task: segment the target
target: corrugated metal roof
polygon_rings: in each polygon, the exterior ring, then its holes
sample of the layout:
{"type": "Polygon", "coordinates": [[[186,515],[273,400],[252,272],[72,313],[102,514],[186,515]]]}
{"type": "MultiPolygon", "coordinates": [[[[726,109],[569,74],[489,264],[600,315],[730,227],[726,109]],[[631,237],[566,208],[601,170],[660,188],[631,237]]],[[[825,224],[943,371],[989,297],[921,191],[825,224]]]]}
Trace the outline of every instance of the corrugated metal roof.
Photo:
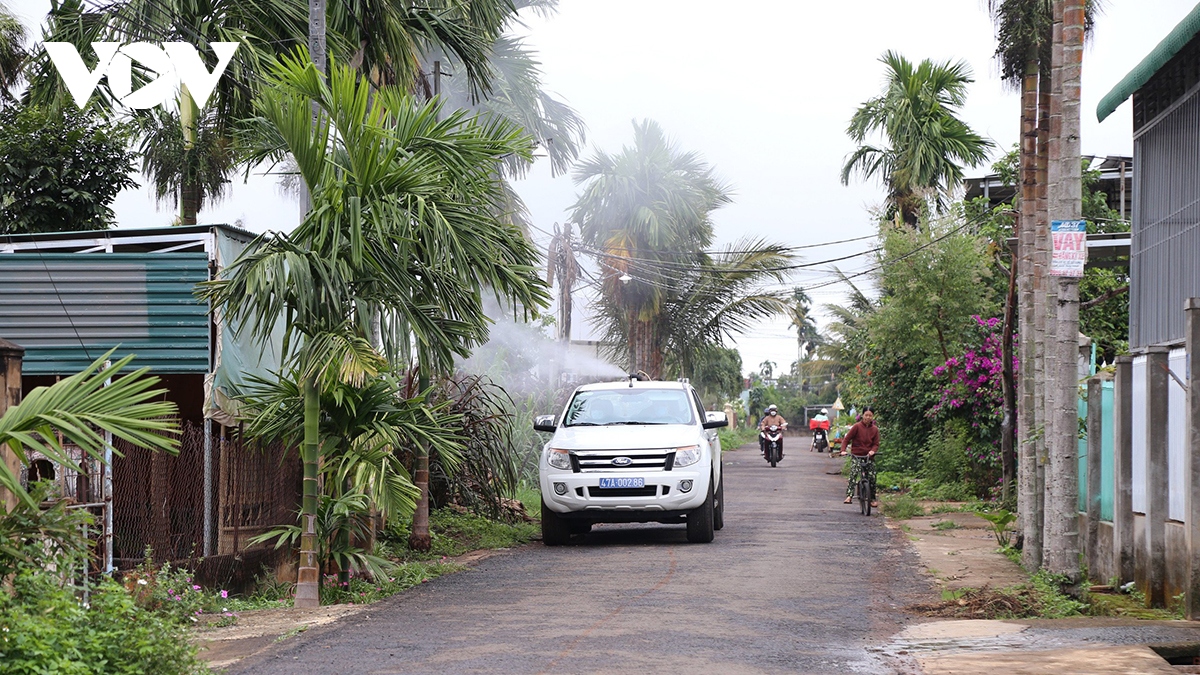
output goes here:
{"type": "Polygon", "coordinates": [[[15,253],[0,255],[0,336],[26,348],[23,369],[26,374],[65,375],[77,372],[109,349],[119,345],[116,357],[136,353],[135,366],[147,366],[157,373],[205,373],[210,370],[209,353],[210,328],[207,308],[192,295],[196,284],[209,278],[208,256],[204,253],[15,253]]]}
{"type": "Polygon", "coordinates": [[[1102,99],[1097,109],[1098,120],[1102,121],[1135,92],[1145,84],[1200,31],[1200,3],[1155,47],[1155,48],[1102,99]]]}

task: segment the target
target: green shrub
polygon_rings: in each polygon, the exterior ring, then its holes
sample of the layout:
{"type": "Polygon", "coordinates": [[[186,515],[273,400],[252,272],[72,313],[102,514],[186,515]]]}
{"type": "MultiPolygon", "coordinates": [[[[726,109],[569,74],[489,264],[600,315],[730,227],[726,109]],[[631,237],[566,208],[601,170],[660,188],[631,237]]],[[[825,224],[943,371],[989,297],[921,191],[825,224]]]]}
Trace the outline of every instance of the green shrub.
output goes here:
{"type": "Polygon", "coordinates": [[[949,420],[940,429],[931,435],[924,456],[922,475],[931,485],[939,485],[961,483],[967,476],[969,465],[966,449],[967,445],[967,433],[964,422],[958,420],[949,420]]]}
{"type": "Polygon", "coordinates": [[[748,443],[754,442],[757,436],[757,431],[753,428],[743,427],[737,430],[726,428],[722,428],[718,429],[718,436],[720,440],[722,450],[727,451],[734,450],[748,443]]]}
{"type": "Polygon", "coordinates": [[[410,519],[394,519],[380,536],[377,553],[394,559],[407,560],[425,560],[457,556],[474,550],[508,548],[529,542],[539,534],[539,528],[535,523],[523,522],[511,524],[494,521],[472,513],[464,513],[451,508],[432,510],[430,518],[431,550],[425,553],[408,550],[407,543],[411,525],[410,519]]]}
{"type": "Polygon", "coordinates": [[[157,675],[178,675],[208,672],[195,656],[195,648],[187,641],[184,628],[171,618],[143,609],[121,585],[105,579],[91,592],[89,605],[79,603],[70,587],[61,587],[53,576],[43,571],[25,568],[13,578],[11,592],[0,592],[0,675],[35,673],[52,673],[64,675],[138,675],[150,673],[157,675]]]}

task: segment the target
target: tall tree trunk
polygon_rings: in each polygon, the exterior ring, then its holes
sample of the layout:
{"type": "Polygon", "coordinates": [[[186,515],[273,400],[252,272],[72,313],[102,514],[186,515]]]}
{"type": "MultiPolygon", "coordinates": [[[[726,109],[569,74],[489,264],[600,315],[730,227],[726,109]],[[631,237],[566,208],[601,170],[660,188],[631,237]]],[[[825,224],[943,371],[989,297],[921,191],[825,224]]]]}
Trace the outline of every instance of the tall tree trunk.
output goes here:
{"type": "Polygon", "coordinates": [[[1044,556],[1045,512],[1045,474],[1048,461],[1046,442],[1050,424],[1046,387],[1047,360],[1046,355],[1047,314],[1052,308],[1047,291],[1049,230],[1048,213],[1049,190],[1048,179],[1048,149],[1051,90],[1048,64],[1041,64],[1039,68],[1038,99],[1038,136],[1036,169],[1037,183],[1037,212],[1034,224],[1034,263],[1032,272],[1034,308],[1034,382],[1035,398],[1034,413],[1035,462],[1036,512],[1040,519],[1036,526],[1037,540],[1034,544],[1035,550],[1023,561],[1028,570],[1041,568],[1044,556]]]}
{"type": "Polygon", "coordinates": [[[301,450],[303,469],[303,495],[301,509],[301,523],[300,558],[295,599],[295,607],[316,607],[320,605],[319,590],[320,575],[317,543],[316,520],[318,508],[319,492],[318,480],[319,430],[320,413],[319,398],[315,377],[309,375],[303,384],[304,418],[303,440],[301,450]]]}
{"type": "MultiPolygon", "coordinates": [[[[1078,424],[1078,279],[1063,277],[1058,279],[1057,350],[1057,371],[1048,378],[1056,392],[1054,435],[1051,441],[1051,465],[1053,484],[1049,492],[1051,498],[1045,566],[1050,572],[1066,576],[1071,586],[1078,583],[1080,576],[1077,502],[1078,494],[1077,432],[1078,424]]],[[[1075,220],[1079,218],[1081,207],[1080,122],[1080,83],[1084,22],[1084,0],[1054,0],[1055,27],[1053,89],[1057,102],[1052,108],[1051,131],[1051,168],[1056,164],[1055,199],[1051,201],[1051,214],[1054,220],[1075,220]]]]}
{"type": "Polygon", "coordinates": [[[1027,62],[1025,76],[1022,81],[1022,110],[1020,158],[1021,191],[1020,196],[1020,212],[1018,220],[1019,260],[1017,264],[1020,305],[1019,371],[1020,401],[1017,421],[1019,442],[1019,491],[1018,508],[1022,538],[1022,562],[1030,571],[1040,566],[1043,516],[1038,509],[1040,489],[1037,479],[1037,430],[1035,409],[1041,402],[1035,395],[1036,367],[1034,304],[1034,283],[1037,206],[1037,162],[1038,64],[1035,57],[1027,62]]]}
{"type": "MultiPolygon", "coordinates": [[[[429,449],[426,443],[418,443],[414,460],[414,485],[419,489],[419,495],[413,516],[409,540],[409,547],[414,550],[421,551],[428,551],[431,547],[431,538],[429,530],[429,449]]],[[[429,388],[429,377],[421,373],[418,377],[418,390],[423,393],[429,388]]]]}
{"type": "Polygon", "coordinates": [[[180,100],[180,123],[184,143],[185,159],[183,165],[184,174],[180,184],[179,204],[180,208],[180,226],[195,225],[202,198],[202,189],[193,175],[192,165],[195,160],[195,144],[197,137],[197,122],[199,111],[186,85],[181,85],[180,100]]]}
{"type": "Polygon", "coordinates": [[[1010,265],[1010,277],[1005,303],[1005,311],[1002,330],[1002,354],[1003,364],[1002,377],[1003,411],[1001,428],[1002,490],[1002,501],[1006,509],[1012,508],[1015,501],[1016,459],[1014,452],[1014,429],[1017,415],[1016,402],[1016,388],[1013,358],[1013,333],[1015,320],[1017,259],[1014,255],[1010,265]]]}

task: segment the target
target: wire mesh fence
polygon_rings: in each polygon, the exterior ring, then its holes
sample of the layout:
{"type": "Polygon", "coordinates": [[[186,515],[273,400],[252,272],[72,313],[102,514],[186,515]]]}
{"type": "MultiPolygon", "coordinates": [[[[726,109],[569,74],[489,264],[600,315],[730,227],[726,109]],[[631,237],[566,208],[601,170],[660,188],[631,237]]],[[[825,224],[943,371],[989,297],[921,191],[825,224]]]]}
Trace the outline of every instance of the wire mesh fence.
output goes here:
{"type": "Polygon", "coordinates": [[[155,563],[171,562],[196,567],[203,558],[212,566],[229,568],[231,563],[219,558],[240,556],[252,547],[250,539],[278,525],[295,522],[300,498],[302,469],[296,452],[286,452],[281,444],[262,445],[246,438],[238,428],[213,426],[213,432],[206,436],[206,425],[186,423],[181,428],[179,452],[176,456],[137,448],[116,438],[110,475],[104,463],[68,446],[67,451],[81,470],[58,464],[34,452],[22,480],[27,486],[36,480],[52,481],[52,497],[69,500],[71,508],[88,509],[95,521],[88,531],[95,544],[91,573],[133,569],[150,555],[155,563]]]}

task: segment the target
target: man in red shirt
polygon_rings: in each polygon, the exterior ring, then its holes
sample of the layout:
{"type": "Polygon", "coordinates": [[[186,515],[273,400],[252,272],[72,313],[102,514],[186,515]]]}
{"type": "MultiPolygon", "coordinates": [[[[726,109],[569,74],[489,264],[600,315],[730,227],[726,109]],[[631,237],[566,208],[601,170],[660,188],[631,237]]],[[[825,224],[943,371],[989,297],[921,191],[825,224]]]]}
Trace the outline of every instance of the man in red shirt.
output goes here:
{"type": "Polygon", "coordinates": [[[855,458],[848,485],[844,503],[848,504],[852,503],[855,487],[860,478],[860,471],[865,471],[870,485],[871,507],[878,507],[876,496],[876,474],[873,460],[878,451],[880,437],[878,428],[874,422],[874,415],[872,407],[867,407],[863,412],[861,420],[851,427],[843,441],[843,455],[851,453],[855,458]]]}

